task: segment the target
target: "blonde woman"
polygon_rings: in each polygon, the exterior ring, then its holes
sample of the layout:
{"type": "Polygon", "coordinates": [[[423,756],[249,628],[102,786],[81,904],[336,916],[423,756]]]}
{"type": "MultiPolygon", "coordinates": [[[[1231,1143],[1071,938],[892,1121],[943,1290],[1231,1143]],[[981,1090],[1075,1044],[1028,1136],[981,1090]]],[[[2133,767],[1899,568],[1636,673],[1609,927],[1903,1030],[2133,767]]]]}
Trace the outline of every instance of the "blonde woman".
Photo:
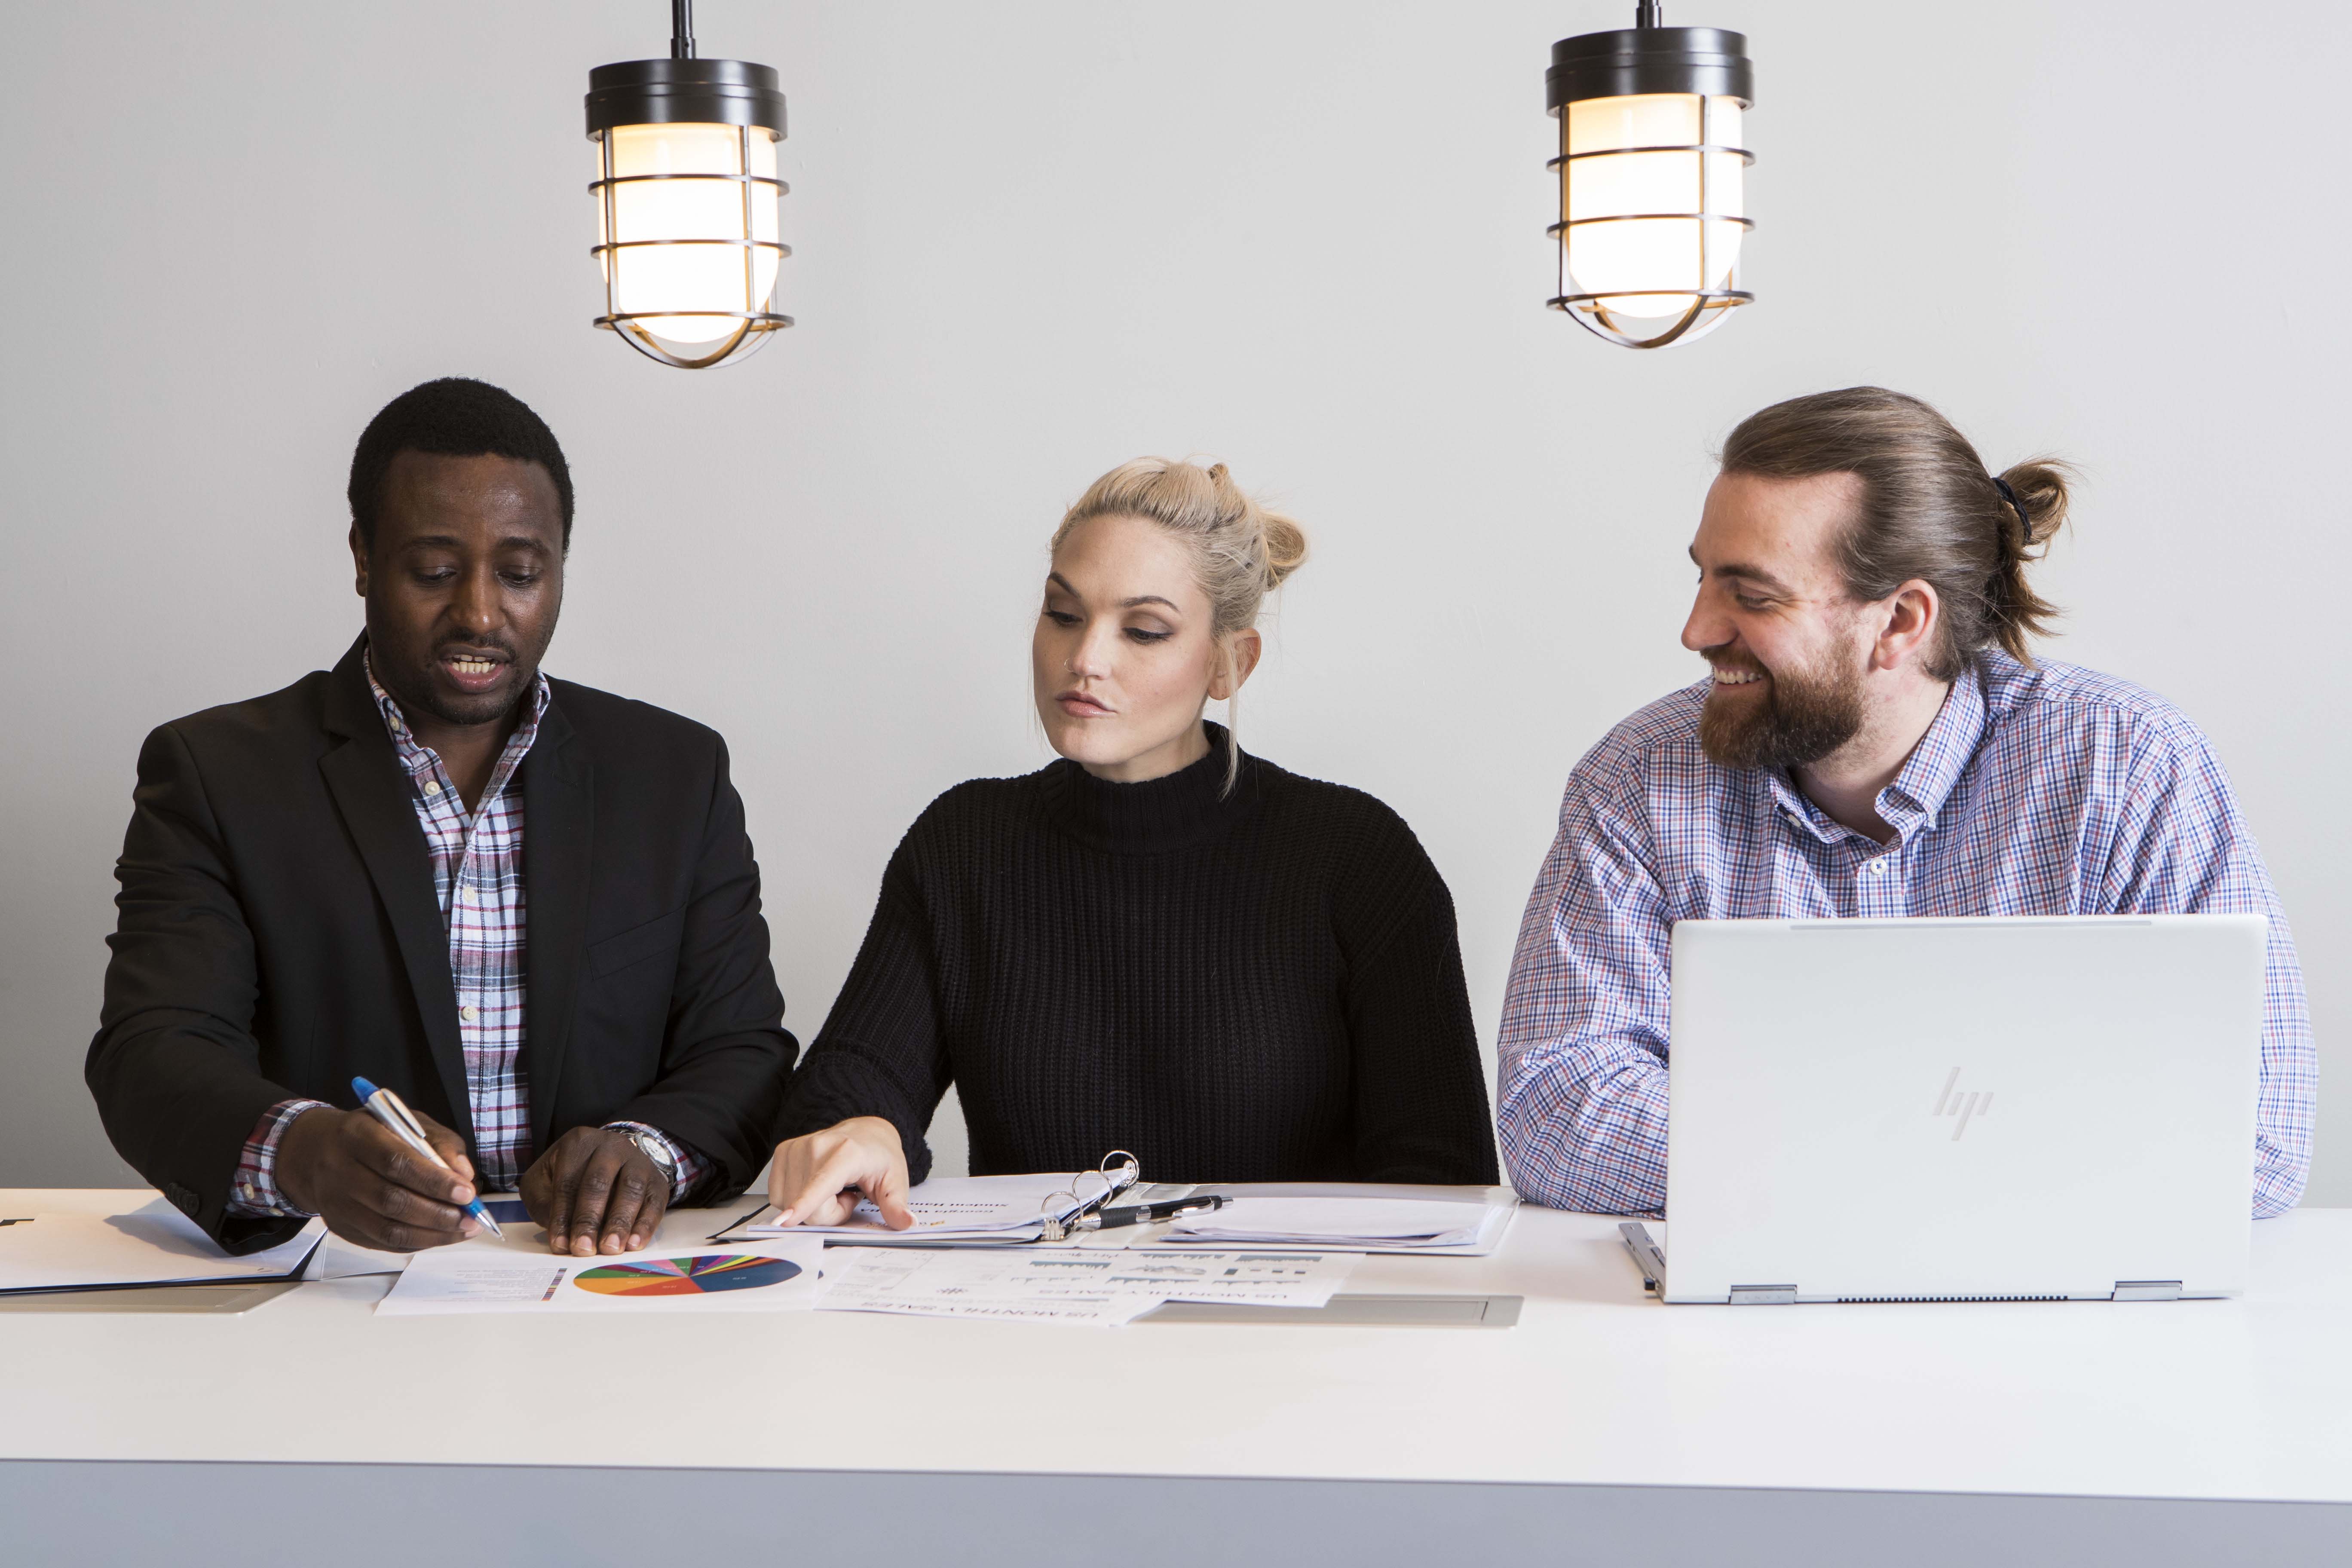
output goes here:
{"type": "Polygon", "coordinates": [[[950,1083],[960,1088],[974,1174],[1089,1169],[1111,1148],[1133,1150],[1152,1181],[1347,1180],[1488,1184],[1497,1179],[1490,1121],[1448,889],[1404,822],[1365,793],[1296,775],[1240,750],[1226,729],[1202,720],[1206,702],[1234,698],[1260,659],[1259,605],[1306,557],[1302,531],[1248,499],[1223,468],[1145,458],[1103,475],[1067,512],[1054,536],[1032,651],[1035,707],[1060,761],[1022,778],[974,780],[941,795],[908,831],[886,869],[877,911],[852,973],[790,1090],[778,1126],[769,1196],[789,1223],[837,1224],[862,1194],[903,1226],[905,1192],[931,1164],[923,1132],[950,1083]]]}

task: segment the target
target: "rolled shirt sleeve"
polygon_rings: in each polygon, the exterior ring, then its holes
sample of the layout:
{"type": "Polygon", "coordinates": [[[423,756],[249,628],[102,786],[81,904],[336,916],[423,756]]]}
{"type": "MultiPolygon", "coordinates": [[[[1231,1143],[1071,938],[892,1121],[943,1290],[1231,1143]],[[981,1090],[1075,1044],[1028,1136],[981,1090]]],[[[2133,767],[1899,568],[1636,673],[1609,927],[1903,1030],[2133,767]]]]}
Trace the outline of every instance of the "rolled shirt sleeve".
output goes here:
{"type": "Polygon", "coordinates": [[[307,1110],[330,1108],[322,1101],[307,1099],[289,1099],[269,1108],[245,1143],[233,1178],[226,1212],[240,1218],[308,1217],[312,1214],[286,1199],[276,1183],[278,1150],[284,1134],[294,1120],[307,1110]]]}

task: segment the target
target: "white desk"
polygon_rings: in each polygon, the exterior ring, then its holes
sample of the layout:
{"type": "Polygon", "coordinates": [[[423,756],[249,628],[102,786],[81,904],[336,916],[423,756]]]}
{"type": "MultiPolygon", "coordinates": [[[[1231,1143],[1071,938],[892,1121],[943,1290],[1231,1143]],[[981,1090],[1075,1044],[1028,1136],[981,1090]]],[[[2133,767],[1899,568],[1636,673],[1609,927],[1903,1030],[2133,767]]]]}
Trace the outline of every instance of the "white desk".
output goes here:
{"type": "MultiPolygon", "coordinates": [[[[16,1548],[49,1541],[62,1562],[270,1562],[265,1542],[355,1563],[415,1563],[414,1528],[466,1531],[466,1561],[650,1563],[647,1544],[691,1520],[698,1559],[1069,1563],[1495,1561],[1981,1562],[2352,1562],[2352,1211],[2304,1211],[2256,1226],[2253,1289],[2242,1302],[1664,1308],[1646,1300],[1607,1219],[1528,1208],[1492,1259],[1368,1258],[1349,1290],[1518,1293],[1527,1304],[1511,1330],[1148,1323],[1109,1331],[834,1313],[703,1320],[374,1317],[385,1278],[306,1286],[245,1316],[8,1314],[0,1322],[0,1516],[16,1548]]],[[[0,1212],[130,1207],[142,1194],[0,1192],[0,1212]]],[[[714,1216],[691,1210],[665,1224],[667,1240],[698,1239],[714,1216]]]]}

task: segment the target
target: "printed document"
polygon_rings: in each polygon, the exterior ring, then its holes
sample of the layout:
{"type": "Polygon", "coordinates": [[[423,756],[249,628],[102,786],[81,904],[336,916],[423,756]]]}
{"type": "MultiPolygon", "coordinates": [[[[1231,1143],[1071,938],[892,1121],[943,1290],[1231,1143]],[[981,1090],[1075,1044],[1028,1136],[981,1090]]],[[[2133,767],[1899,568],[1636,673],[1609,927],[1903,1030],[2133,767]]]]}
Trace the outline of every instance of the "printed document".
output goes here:
{"type": "Polygon", "coordinates": [[[931,1250],[861,1247],[835,1248],[827,1260],[830,1272],[816,1305],[819,1310],[846,1310],[1110,1326],[1123,1323],[1160,1304],[1158,1300],[1109,1288],[1105,1279],[1124,1258],[1121,1253],[994,1249],[931,1250]]]}
{"type": "Polygon", "coordinates": [[[1171,1247],[1313,1248],[1483,1257],[1494,1251],[1517,1211],[1517,1198],[1506,1189],[1302,1183],[1221,1185],[1201,1189],[1226,1194],[1228,1201],[1217,1209],[1178,1216],[1149,1247],[1171,1247]]]}
{"type": "Polygon", "coordinates": [[[1181,1256],[1070,1250],[925,1250],[856,1247],[834,1249],[827,1257],[828,1277],[817,1303],[818,1310],[848,1310],[1100,1326],[1120,1325],[1170,1300],[1247,1302],[1269,1306],[1309,1308],[1324,1306],[1355,1264],[1352,1256],[1188,1253],[1181,1256]]]}
{"type": "Polygon", "coordinates": [[[0,1294],[98,1288],[201,1283],[246,1283],[294,1277],[318,1247],[325,1233],[322,1222],[313,1219],[288,1241],[263,1251],[232,1258],[174,1207],[158,1197],[133,1212],[111,1215],[76,1214],[0,1215],[0,1294]]]}
{"type": "Polygon", "coordinates": [[[1063,1173],[1003,1176],[933,1178],[911,1189],[907,1202],[915,1224],[908,1230],[890,1230],[873,1204],[860,1201],[848,1223],[833,1226],[777,1226],[773,1208],[765,1207],[720,1235],[751,1237],[804,1234],[855,1237],[862,1241],[937,1242],[953,1240],[1022,1242],[1036,1240],[1042,1234],[1041,1214],[1047,1198],[1071,1190],[1077,1176],[1063,1173]]]}
{"type": "Polygon", "coordinates": [[[1458,1244],[1474,1238],[1485,1207],[1441,1202],[1342,1197],[1238,1196],[1218,1210],[1178,1217],[1171,1226],[1171,1236],[1206,1241],[1240,1239],[1280,1242],[1294,1246],[1326,1241],[1340,1243],[1367,1242],[1424,1246],[1458,1244]]]}
{"type": "Polygon", "coordinates": [[[1186,1251],[1181,1254],[1131,1250],[1116,1258],[1117,1268],[1105,1282],[1150,1295],[1161,1301],[1211,1302],[1232,1301],[1273,1307],[1311,1309],[1323,1307],[1346,1280],[1359,1258],[1353,1254],[1186,1251]]]}
{"type": "Polygon", "coordinates": [[[413,1254],[391,1291],[375,1308],[383,1315],[440,1315],[481,1313],[730,1313],[803,1310],[814,1304],[824,1262],[821,1237],[793,1237],[746,1244],[659,1245],[636,1252],[585,1258],[558,1257],[541,1243],[486,1237],[413,1254]]]}

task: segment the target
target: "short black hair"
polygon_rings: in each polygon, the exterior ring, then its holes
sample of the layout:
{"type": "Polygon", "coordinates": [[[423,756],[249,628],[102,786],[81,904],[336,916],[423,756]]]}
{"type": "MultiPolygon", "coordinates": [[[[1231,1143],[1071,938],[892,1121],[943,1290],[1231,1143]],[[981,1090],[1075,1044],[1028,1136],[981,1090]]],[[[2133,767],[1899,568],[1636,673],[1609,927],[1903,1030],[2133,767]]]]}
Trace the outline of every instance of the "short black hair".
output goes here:
{"type": "Polygon", "coordinates": [[[531,408],[507,391],[474,378],[446,377],[424,383],[395,397],[373,418],[361,436],[352,458],[347,491],[352,521],[364,546],[372,548],[384,477],[395,457],[402,451],[456,457],[492,455],[539,464],[551,479],[559,499],[563,547],[568,551],[573,515],[573,490],[564,456],[551,430],[531,408]]]}

